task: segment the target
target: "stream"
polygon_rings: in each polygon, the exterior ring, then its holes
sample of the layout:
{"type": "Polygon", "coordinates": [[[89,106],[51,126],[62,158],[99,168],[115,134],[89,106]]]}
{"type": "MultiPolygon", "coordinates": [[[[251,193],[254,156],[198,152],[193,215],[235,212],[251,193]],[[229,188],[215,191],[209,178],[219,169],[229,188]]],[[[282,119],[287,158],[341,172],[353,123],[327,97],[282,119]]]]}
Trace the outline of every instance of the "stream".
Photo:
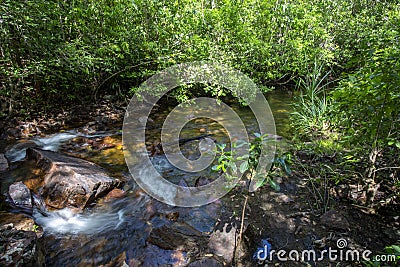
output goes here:
{"type": "MultiPolygon", "coordinates": [[[[96,205],[91,206],[80,213],[68,208],[57,210],[48,210],[38,199],[32,215],[37,225],[43,227],[43,235],[38,242],[38,264],[50,266],[96,266],[108,264],[107,266],[186,266],[193,251],[200,249],[201,245],[214,230],[219,217],[232,204],[226,197],[204,206],[192,208],[173,207],[155,200],[143,192],[131,178],[125,163],[122,148],[122,134],[120,129],[86,134],[81,128],[77,128],[41,137],[36,137],[13,144],[9,144],[5,154],[12,166],[17,166],[4,173],[1,179],[1,193],[4,194],[12,183],[22,180],[36,194],[41,186],[41,174],[31,161],[25,159],[27,147],[38,147],[42,149],[81,158],[97,164],[107,170],[112,177],[125,181],[123,196],[104,198],[97,201],[96,205]],[[170,248],[169,238],[177,246],[193,246],[192,250],[178,250],[170,248]],[[200,247],[195,249],[191,237],[200,247]],[[174,229],[171,233],[167,229],[174,229]]],[[[209,168],[197,173],[188,173],[178,170],[170,164],[164,155],[155,153],[151,163],[164,178],[176,184],[193,186],[201,179],[213,180],[218,175],[209,168]]],[[[289,138],[290,134],[288,119],[288,115],[291,98],[286,92],[277,90],[267,95],[267,99],[274,115],[277,135],[289,138]]],[[[200,118],[188,123],[181,132],[181,137],[186,138],[209,133],[218,144],[228,142],[228,137],[220,125],[212,120],[200,118]]],[[[170,108],[153,115],[151,127],[146,131],[146,144],[150,146],[155,144],[159,138],[162,123],[170,108]]],[[[232,102],[233,109],[239,114],[249,133],[258,132],[254,117],[249,109],[232,102]]],[[[199,141],[195,140],[181,145],[181,151],[188,158],[196,158],[199,154],[198,147],[199,141]]]]}

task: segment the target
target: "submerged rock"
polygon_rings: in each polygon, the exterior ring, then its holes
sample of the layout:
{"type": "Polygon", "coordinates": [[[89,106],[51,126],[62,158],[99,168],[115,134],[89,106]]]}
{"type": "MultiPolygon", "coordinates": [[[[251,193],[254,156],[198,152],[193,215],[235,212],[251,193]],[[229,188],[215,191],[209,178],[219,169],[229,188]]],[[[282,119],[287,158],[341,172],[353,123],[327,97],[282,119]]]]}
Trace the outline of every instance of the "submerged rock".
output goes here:
{"type": "Polygon", "coordinates": [[[202,237],[201,233],[190,226],[184,223],[179,223],[177,222],[169,226],[165,225],[158,228],[152,229],[152,230],[148,239],[148,242],[166,250],[178,250],[189,251],[195,249],[201,241],[202,237]]]}
{"type": "Polygon", "coordinates": [[[42,189],[41,194],[47,206],[58,209],[69,207],[77,207],[83,209],[91,204],[97,199],[105,195],[119,184],[119,181],[112,178],[100,167],[95,164],[85,160],[63,155],[53,152],[32,148],[27,149],[28,158],[36,160],[36,164],[46,172],[44,179],[44,185],[42,189]]]}

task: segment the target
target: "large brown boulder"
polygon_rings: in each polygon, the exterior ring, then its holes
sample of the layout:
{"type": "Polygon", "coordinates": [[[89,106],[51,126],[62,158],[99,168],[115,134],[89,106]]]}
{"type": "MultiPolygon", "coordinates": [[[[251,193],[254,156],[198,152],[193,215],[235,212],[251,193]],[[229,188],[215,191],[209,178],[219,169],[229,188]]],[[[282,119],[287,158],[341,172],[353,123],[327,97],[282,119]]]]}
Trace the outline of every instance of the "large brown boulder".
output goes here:
{"type": "Polygon", "coordinates": [[[95,164],[88,161],[64,155],[49,151],[42,150],[35,148],[28,148],[27,153],[28,158],[36,160],[37,165],[44,170],[45,174],[44,181],[44,185],[41,191],[41,194],[47,206],[53,208],[59,209],[67,207],[75,207],[83,209],[94,202],[97,199],[105,195],[119,184],[119,181],[114,179],[107,174],[102,168],[95,164]]]}

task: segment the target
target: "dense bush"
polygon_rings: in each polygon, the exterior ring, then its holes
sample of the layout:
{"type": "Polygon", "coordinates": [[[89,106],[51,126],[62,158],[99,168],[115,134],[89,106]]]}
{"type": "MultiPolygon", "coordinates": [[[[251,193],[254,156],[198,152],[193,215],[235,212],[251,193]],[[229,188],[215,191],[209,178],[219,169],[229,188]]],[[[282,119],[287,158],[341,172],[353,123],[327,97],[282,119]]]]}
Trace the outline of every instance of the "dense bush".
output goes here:
{"type": "MultiPolygon", "coordinates": [[[[385,202],[389,202],[394,197],[400,196],[400,183],[398,179],[400,166],[399,156],[400,152],[400,133],[399,129],[400,121],[400,51],[398,44],[400,33],[398,26],[396,35],[387,36],[386,47],[375,47],[369,51],[362,66],[342,80],[338,88],[332,94],[334,115],[336,119],[336,127],[342,132],[342,139],[345,143],[358,158],[365,169],[363,179],[366,183],[367,190],[379,183],[382,190],[386,190],[391,193],[385,202]]],[[[374,201],[375,193],[372,193],[367,200],[371,205],[374,201]]],[[[399,25],[399,16],[397,16],[397,25],[399,25]]]]}
{"type": "MultiPolygon", "coordinates": [[[[3,0],[0,5],[0,49],[2,57],[0,67],[2,109],[3,115],[9,113],[13,107],[20,112],[24,109],[34,107],[43,109],[61,104],[86,102],[99,94],[124,96],[157,70],[176,63],[198,60],[211,60],[223,62],[244,72],[259,83],[270,86],[287,82],[305,75],[316,58],[328,68],[334,67],[338,69],[358,67],[354,57],[362,52],[365,37],[387,29],[382,27],[389,10],[395,8],[396,4],[390,2],[365,0],[349,1],[340,0],[294,1],[249,0],[243,1],[222,0],[196,1],[187,0],[177,1],[85,0],[65,1],[3,0]]],[[[177,95],[187,93],[183,90],[177,95]]]]}
{"type": "MultiPolygon", "coordinates": [[[[331,141],[315,142],[318,148],[335,155],[339,152],[341,169],[346,170],[346,174],[342,174],[347,183],[363,183],[363,189],[366,193],[366,204],[373,205],[383,205],[394,203],[400,194],[400,183],[397,177],[399,172],[400,134],[399,128],[400,118],[400,51],[399,47],[400,29],[400,5],[380,2],[374,4],[373,9],[386,12],[371,13],[367,10],[360,10],[359,15],[363,17],[364,21],[356,20],[349,24],[349,28],[353,29],[356,39],[348,41],[357,43],[347,64],[348,68],[342,73],[334,87],[329,88],[327,95],[321,94],[321,91],[327,92],[326,88],[319,90],[317,85],[321,81],[312,77],[324,77],[320,72],[310,72],[308,80],[317,82],[305,83],[308,79],[300,78],[302,92],[295,105],[296,109],[292,115],[292,123],[296,128],[297,137],[309,141],[315,141],[316,137],[323,137],[331,141]],[[357,24],[362,23],[370,28],[356,32],[357,24]],[[385,193],[380,195],[381,199],[376,198],[377,189],[385,193]]],[[[346,30],[343,35],[348,34],[351,30],[346,30]]]]}

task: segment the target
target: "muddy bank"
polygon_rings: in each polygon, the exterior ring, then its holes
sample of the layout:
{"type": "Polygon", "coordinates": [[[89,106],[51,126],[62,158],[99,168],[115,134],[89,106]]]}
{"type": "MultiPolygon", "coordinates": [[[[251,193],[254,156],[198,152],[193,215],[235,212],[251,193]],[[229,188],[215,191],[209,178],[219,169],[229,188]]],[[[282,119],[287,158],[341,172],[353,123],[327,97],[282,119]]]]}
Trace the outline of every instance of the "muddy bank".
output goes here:
{"type": "Polygon", "coordinates": [[[126,102],[114,103],[106,99],[104,99],[95,104],[90,104],[63,109],[62,111],[55,110],[42,115],[33,112],[27,117],[0,118],[0,139],[10,140],[17,139],[30,138],[34,136],[41,136],[55,133],[84,125],[84,130],[88,132],[101,131],[105,131],[116,128],[121,125],[125,111],[124,106],[126,106],[126,102]]]}

